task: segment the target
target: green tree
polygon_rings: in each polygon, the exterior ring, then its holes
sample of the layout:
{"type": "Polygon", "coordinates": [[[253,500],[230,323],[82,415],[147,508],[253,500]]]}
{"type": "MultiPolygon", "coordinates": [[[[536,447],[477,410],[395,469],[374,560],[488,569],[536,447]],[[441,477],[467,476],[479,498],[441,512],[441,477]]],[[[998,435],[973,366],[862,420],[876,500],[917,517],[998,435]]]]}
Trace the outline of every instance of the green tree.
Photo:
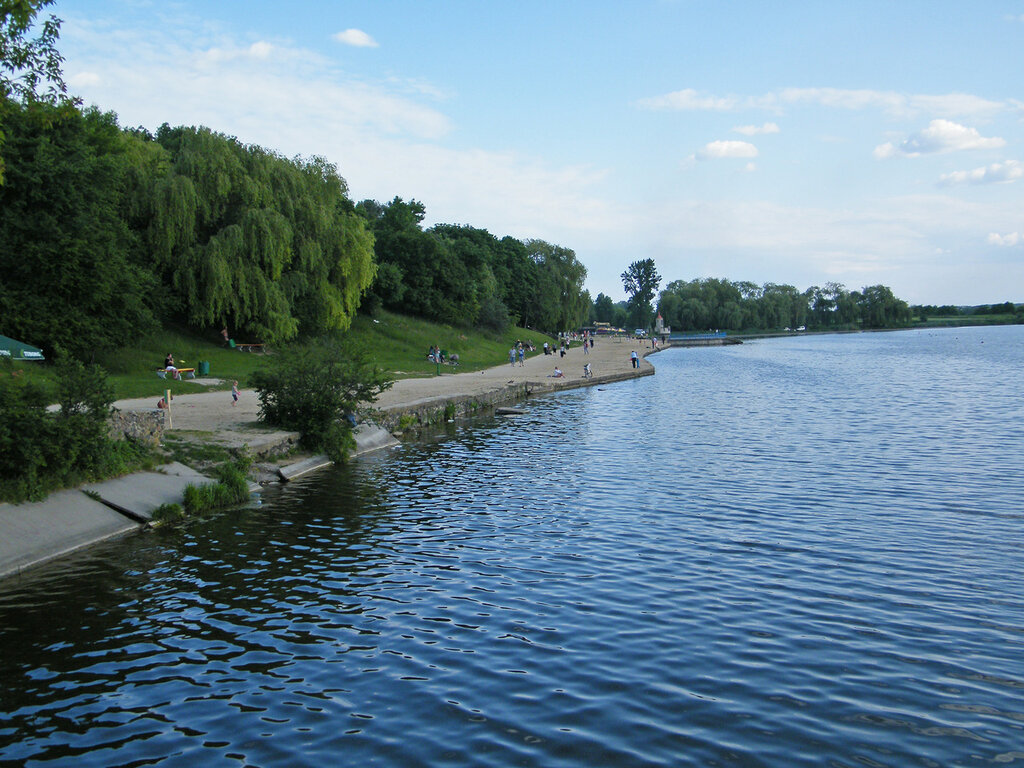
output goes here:
{"type": "Polygon", "coordinates": [[[621,276],[626,293],[628,297],[627,303],[629,308],[630,318],[636,327],[646,329],[651,325],[652,313],[651,303],[660,284],[661,277],[657,272],[653,258],[632,262],[621,276]]]}
{"type": "Polygon", "coordinates": [[[43,7],[52,4],[53,0],[0,0],[0,186],[4,183],[5,169],[2,151],[7,135],[5,128],[8,113],[19,105],[37,101],[53,104],[63,103],[66,90],[61,69],[63,59],[56,47],[61,21],[52,15],[42,23],[37,38],[28,38],[29,33],[35,26],[38,13],[43,7]],[[45,83],[48,89],[40,94],[39,89],[45,83]]]}
{"type": "Polygon", "coordinates": [[[577,328],[583,323],[587,316],[591,300],[583,287],[587,272],[585,266],[577,260],[574,252],[570,249],[534,239],[526,241],[525,245],[531,259],[536,266],[537,274],[536,286],[530,315],[534,322],[533,327],[552,333],[577,328]]]}
{"type": "Polygon", "coordinates": [[[373,401],[378,394],[392,386],[393,381],[374,364],[366,351],[335,339],[325,338],[316,342],[296,346],[268,361],[267,365],[257,371],[252,378],[260,403],[260,419],[274,425],[299,431],[304,445],[312,450],[323,450],[335,461],[344,460],[354,444],[351,422],[345,417],[356,412],[362,405],[373,401]]]}
{"type": "Polygon", "coordinates": [[[29,39],[28,35],[35,25],[40,9],[52,4],[54,0],[1,0],[0,5],[0,97],[21,101],[28,101],[41,98],[52,103],[59,101],[66,91],[61,69],[63,58],[56,48],[61,21],[52,15],[42,23],[37,37],[29,39]],[[46,83],[47,91],[43,94],[39,94],[39,86],[46,83]]]}
{"type": "Polygon", "coordinates": [[[144,174],[149,183],[136,183],[140,195],[130,208],[135,220],[146,223],[143,240],[165,285],[171,289],[178,309],[194,327],[228,327],[270,343],[288,340],[300,333],[310,335],[348,328],[362,295],[374,279],[373,239],[362,216],[357,215],[335,166],[320,158],[288,160],[256,146],[248,146],[204,128],[172,128],[164,124],[155,139],[166,157],[148,156],[144,174]]]}
{"type": "Polygon", "coordinates": [[[600,292],[594,302],[594,309],[593,316],[596,322],[600,322],[611,323],[614,317],[615,308],[615,304],[612,298],[600,292]]]}
{"type": "Polygon", "coordinates": [[[865,287],[861,293],[857,302],[863,327],[872,328],[880,328],[902,326],[909,323],[911,316],[910,309],[907,303],[897,298],[888,287],[881,285],[865,287]]]}
{"type": "Polygon", "coordinates": [[[5,128],[9,138],[3,148],[8,178],[0,190],[0,310],[7,332],[51,351],[60,346],[78,358],[87,358],[98,350],[114,347],[154,327],[153,298],[158,292],[151,270],[133,261],[133,236],[125,221],[123,192],[131,163],[130,142],[120,130],[113,114],[36,102],[9,111],[5,128]]]}

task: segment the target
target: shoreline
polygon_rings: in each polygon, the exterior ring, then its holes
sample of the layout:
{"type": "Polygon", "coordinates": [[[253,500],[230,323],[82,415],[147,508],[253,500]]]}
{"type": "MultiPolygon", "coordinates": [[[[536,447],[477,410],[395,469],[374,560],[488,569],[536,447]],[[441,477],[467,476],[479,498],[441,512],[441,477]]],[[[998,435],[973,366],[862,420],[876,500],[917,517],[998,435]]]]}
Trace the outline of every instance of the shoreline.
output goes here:
{"type": "MultiPolygon", "coordinates": [[[[589,355],[579,346],[571,348],[564,357],[536,352],[521,365],[502,365],[470,373],[445,373],[433,377],[401,379],[377,398],[368,417],[357,429],[354,457],[400,444],[398,438],[412,427],[419,429],[450,420],[469,417],[534,396],[653,375],[656,371],[646,357],[669,346],[653,349],[643,340],[600,338],[589,355]],[[591,363],[593,377],[584,378],[583,364],[591,363]],[[634,349],[638,353],[638,367],[633,367],[629,356],[634,349]],[[550,375],[557,365],[566,374],[560,379],[550,375]]],[[[210,480],[190,467],[171,463],[153,472],[142,472],[51,494],[43,502],[16,504],[0,503],[0,581],[17,578],[26,572],[92,545],[151,526],[152,511],[164,503],[181,503],[185,486],[210,480]]],[[[213,445],[233,451],[248,450],[257,456],[277,454],[294,446],[299,434],[265,427],[258,422],[258,401],[254,390],[242,390],[238,405],[233,407],[230,392],[206,392],[176,396],[169,415],[172,427],[165,430],[197,443],[213,445]]],[[[314,455],[277,468],[276,481],[285,481],[332,463],[324,457],[314,455]]],[[[114,407],[123,412],[154,412],[154,398],[115,401],[114,407]]]]}

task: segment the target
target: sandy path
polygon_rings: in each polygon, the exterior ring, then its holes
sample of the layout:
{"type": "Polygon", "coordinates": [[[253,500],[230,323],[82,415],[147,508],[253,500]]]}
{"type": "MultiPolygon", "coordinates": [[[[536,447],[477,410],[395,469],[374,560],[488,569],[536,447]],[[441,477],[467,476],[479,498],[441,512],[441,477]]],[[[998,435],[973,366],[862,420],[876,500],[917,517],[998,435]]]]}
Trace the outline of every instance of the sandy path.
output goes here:
{"type": "MultiPolygon", "coordinates": [[[[630,352],[635,349],[640,356],[650,352],[650,343],[627,339],[598,338],[592,352],[585,355],[581,347],[573,347],[563,359],[557,355],[545,356],[541,351],[528,355],[524,366],[506,364],[474,373],[450,373],[451,367],[442,366],[440,376],[399,380],[376,400],[376,406],[384,410],[397,409],[435,398],[480,394],[500,389],[509,383],[542,382],[546,385],[576,386],[583,377],[583,365],[589,362],[596,377],[626,373],[631,370],[630,352]],[[565,379],[555,379],[550,377],[556,365],[565,373],[565,379]]],[[[203,392],[176,395],[172,403],[171,416],[173,429],[237,434],[238,439],[252,438],[254,428],[266,429],[258,424],[258,401],[254,390],[242,390],[238,404],[233,406],[230,391],[203,392]]],[[[146,410],[155,408],[156,397],[116,401],[114,405],[121,410],[146,410]]],[[[640,365],[646,369],[651,364],[642,359],[640,365]]]]}

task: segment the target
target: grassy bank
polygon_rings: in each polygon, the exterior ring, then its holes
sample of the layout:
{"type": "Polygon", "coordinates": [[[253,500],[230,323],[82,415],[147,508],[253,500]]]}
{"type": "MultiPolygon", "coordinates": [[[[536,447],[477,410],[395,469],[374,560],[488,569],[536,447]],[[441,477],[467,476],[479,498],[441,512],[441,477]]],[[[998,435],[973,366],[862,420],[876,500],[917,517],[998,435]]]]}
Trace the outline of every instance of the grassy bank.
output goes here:
{"type": "MultiPolygon", "coordinates": [[[[107,371],[117,399],[153,397],[155,402],[168,387],[175,395],[228,388],[236,378],[244,389],[253,372],[266,361],[267,355],[230,349],[217,333],[196,333],[183,328],[166,328],[155,334],[139,339],[135,344],[95,356],[95,362],[107,371]],[[210,375],[204,379],[178,381],[161,379],[155,374],[169,351],[181,367],[199,367],[200,360],[210,362],[210,375]]],[[[436,344],[449,354],[459,354],[459,367],[440,366],[440,375],[488,368],[506,361],[509,348],[516,339],[529,340],[538,346],[551,337],[521,328],[512,328],[499,336],[471,329],[458,328],[382,312],[377,318],[358,316],[346,335],[367,347],[375,363],[398,378],[438,375],[438,367],[427,361],[428,348],[436,344]]],[[[3,365],[0,375],[13,376],[19,381],[34,381],[51,392],[56,392],[55,372],[50,364],[16,362],[3,365]]],[[[268,355],[288,354],[286,345],[269,348],[268,355]]]]}

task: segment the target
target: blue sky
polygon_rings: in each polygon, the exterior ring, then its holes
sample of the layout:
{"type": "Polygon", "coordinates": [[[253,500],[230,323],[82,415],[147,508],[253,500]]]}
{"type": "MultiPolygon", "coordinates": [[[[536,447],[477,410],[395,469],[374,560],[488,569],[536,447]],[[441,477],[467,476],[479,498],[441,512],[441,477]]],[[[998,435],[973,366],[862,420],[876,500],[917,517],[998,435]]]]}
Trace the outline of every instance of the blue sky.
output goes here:
{"type": "Polygon", "coordinates": [[[792,284],[801,289],[835,280],[853,289],[882,282],[911,303],[983,303],[1024,300],[1024,2],[728,2],[707,0],[386,2],[219,0],[59,0],[49,9],[64,21],[61,46],[69,88],[87,103],[116,112],[123,126],[202,125],[287,155],[322,155],[337,165],[354,199],[416,198],[426,205],[428,223],[471,224],[503,237],[538,238],[570,248],[588,268],[588,289],[624,299],[620,273],[635,259],[654,258],[665,283],[704,277],[792,284]]]}

